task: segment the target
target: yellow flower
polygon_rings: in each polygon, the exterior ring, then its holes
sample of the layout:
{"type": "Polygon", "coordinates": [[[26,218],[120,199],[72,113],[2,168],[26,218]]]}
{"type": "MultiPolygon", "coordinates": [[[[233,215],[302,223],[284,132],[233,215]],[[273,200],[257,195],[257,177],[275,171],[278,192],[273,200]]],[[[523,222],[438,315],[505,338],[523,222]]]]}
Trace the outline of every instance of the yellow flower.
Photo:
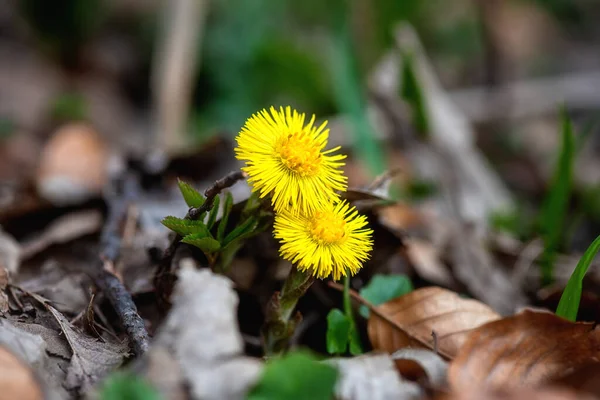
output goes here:
{"type": "Polygon", "coordinates": [[[237,159],[246,160],[246,166],[241,169],[249,175],[248,181],[253,185],[253,191],[260,191],[260,196],[272,195],[272,203],[276,211],[287,209],[303,213],[311,212],[338,198],[335,190],[345,191],[347,179],[340,169],[346,155],[332,155],[339,147],[324,151],[329,133],[325,122],[318,127],[313,126],[315,119],[314,115],[305,126],[305,116],[288,107],[277,110],[271,106],[270,113],[264,110],[249,118],[236,139],[238,146],[235,150],[237,159]]]}
{"type": "Polygon", "coordinates": [[[332,275],[334,280],[338,280],[349,273],[353,276],[361,267],[363,262],[369,258],[369,253],[372,249],[372,230],[366,228],[367,222],[366,217],[358,214],[357,210],[342,201],[306,215],[293,213],[289,211],[276,214],[274,225],[274,236],[281,241],[280,255],[285,259],[293,262],[300,271],[307,271],[319,278],[325,278],[332,275]]]}

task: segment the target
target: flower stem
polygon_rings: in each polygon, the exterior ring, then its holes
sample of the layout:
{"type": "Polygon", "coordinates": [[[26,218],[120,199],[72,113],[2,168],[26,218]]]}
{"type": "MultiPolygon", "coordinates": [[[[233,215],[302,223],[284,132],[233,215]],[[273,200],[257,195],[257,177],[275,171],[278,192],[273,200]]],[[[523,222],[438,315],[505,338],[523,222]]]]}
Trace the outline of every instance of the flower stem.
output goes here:
{"type": "Polygon", "coordinates": [[[314,277],[307,273],[300,271],[294,266],[291,270],[280,292],[275,292],[267,306],[266,316],[262,331],[265,352],[266,356],[274,356],[282,353],[289,347],[289,340],[293,334],[297,324],[300,322],[301,318],[300,312],[293,316],[293,312],[299,299],[303,296],[314,281],[314,277]]]}

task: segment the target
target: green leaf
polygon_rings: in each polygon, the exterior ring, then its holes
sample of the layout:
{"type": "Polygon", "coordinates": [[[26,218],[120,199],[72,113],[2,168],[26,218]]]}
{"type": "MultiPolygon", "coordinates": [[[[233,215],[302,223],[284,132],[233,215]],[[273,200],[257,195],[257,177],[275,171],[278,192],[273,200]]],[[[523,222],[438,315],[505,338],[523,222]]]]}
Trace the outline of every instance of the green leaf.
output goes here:
{"type": "Polygon", "coordinates": [[[557,163],[551,188],[544,201],[539,219],[540,227],[540,232],[544,241],[544,253],[542,257],[542,276],[543,284],[550,284],[553,280],[553,269],[554,257],[561,242],[562,235],[564,230],[564,222],[568,209],[568,205],[571,192],[575,150],[575,142],[572,124],[565,111],[563,109],[562,114],[562,143],[559,158],[557,163]]]}
{"type": "MultiPolygon", "coordinates": [[[[410,292],[413,290],[412,284],[409,278],[404,275],[387,275],[377,274],[372,278],[367,286],[360,290],[360,295],[374,305],[378,305],[410,292]]],[[[368,318],[369,316],[369,309],[365,306],[361,306],[359,312],[363,317],[368,318]]]]}
{"type": "Polygon", "coordinates": [[[335,368],[325,364],[317,362],[314,357],[304,352],[294,352],[273,360],[266,365],[262,377],[256,386],[252,389],[247,398],[249,400],[304,400],[308,399],[317,400],[329,400],[333,398],[335,385],[337,377],[337,372],[335,368]]]}
{"type": "Polygon", "coordinates": [[[215,223],[219,208],[220,202],[220,198],[217,194],[214,199],[213,205],[212,208],[209,213],[208,220],[206,225],[209,230],[213,227],[214,223],[215,223]]]}
{"type": "Polygon", "coordinates": [[[225,248],[228,244],[237,239],[241,239],[249,236],[253,234],[259,222],[253,217],[249,217],[249,218],[240,225],[239,225],[234,229],[224,238],[222,242],[225,248]]]}
{"type": "Polygon", "coordinates": [[[222,242],[224,235],[228,220],[229,215],[233,206],[233,197],[229,191],[226,195],[223,208],[223,214],[219,223],[217,234],[217,239],[222,242]]]}
{"type": "Polygon", "coordinates": [[[416,129],[421,135],[426,136],[429,131],[429,123],[425,103],[425,99],[415,71],[414,59],[412,54],[403,54],[402,72],[402,80],[401,97],[412,107],[412,122],[416,129]]]}
{"type": "Polygon", "coordinates": [[[198,208],[204,204],[205,200],[204,196],[195,189],[189,184],[183,181],[178,179],[178,185],[186,204],[190,207],[198,208]]]}
{"type": "Polygon", "coordinates": [[[130,374],[117,373],[108,378],[102,386],[100,393],[100,400],[159,400],[162,398],[156,390],[144,380],[134,375],[130,374]]]}
{"type": "Polygon", "coordinates": [[[560,299],[556,314],[564,318],[574,321],[576,320],[582,292],[582,283],[585,275],[598,251],[600,251],[600,236],[598,236],[588,248],[578,263],[571,276],[560,299]]]}
{"type": "Polygon", "coordinates": [[[333,309],[328,313],[327,320],[326,345],[328,353],[333,354],[344,354],[348,347],[348,343],[350,339],[350,329],[351,325],[350,321],[344,313],[338,309],[333,309]]]}
{"type": "Polygon", "coordinates": [[[221,246],[219,242],[211,237],[195,234],[191,234],[193,235],[188,235],[184,237],[181,241],[199,248],[206,254],[214,253],[219,250],[221,246]]]}
{"type": "Polygon", "coordinates": [[[350,353],[351,355],[356,356],[364,353],[360,339],[360,336],[358,330],[357,331],[356,326],[351,324],[350,332],[349,333],[350,353]]]}
{"type": "Polygon", "coordinates": [[[192,234],[196,234],[206,236],[210,235],[209,231],[201,220],[195,220],[183,219],[172,216],[167,216],[160,222],[165,226],[180,235],[184,236],[192,234]]]}

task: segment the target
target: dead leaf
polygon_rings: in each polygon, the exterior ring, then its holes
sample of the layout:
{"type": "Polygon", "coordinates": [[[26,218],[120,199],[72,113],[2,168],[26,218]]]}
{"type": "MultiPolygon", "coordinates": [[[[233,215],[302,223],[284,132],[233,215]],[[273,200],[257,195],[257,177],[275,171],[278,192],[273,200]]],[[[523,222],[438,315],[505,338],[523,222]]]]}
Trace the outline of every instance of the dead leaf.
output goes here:
{"type": "Polygon", "coordinates": [[[447,361],[443,360],[439,355],[429,350],[421,349],[405,348],[399,350],[391,355],[394,362],[399,373],[404,377],[413,381],[422,382],[427,382],[429,387],[442,387],[446,386],[446,378],[448,365],[447,361]]]}
{"type": "Polygon", "coordinates": [[[15,399],[26,400],[32,400],[43,399],[42,391],[39,384],[35,378],[33,372],[20,360],[13,354],[3,346],[0,346],[0,400],[11,400],[15,399]]]}
{"type": "Polygon", "coordinates": [[[401,348],[411,346],[435,349],[432,332],[436,332],[437,340],[437,347],[439,354],[448,359],[452,359],[461,347],[470,331],[486,323],[501,317],[485,304],[473,300],[460,298],[458,294],[438,287],[427,287],[412,292],[376,307],[376,312],[372,312],[368,322],[368,334],[374,349],[392,353],[401,348]]]}
{"type": "Polygon", "coordinates": [[[439,251],[432,243],[422,240],[414,238],[406,238],[404,242],[405,246],[405,250],[412,265],[418,275],[430,282],[448,287],[455,287],[456,283],[449,270],[440,259],[439,251]]]}
{"type": "Polygon", "coordinates": [[[73,353],[67,373],[66,386],[69,389],[81,388],[82,391],[90,389],[93,384],[121,365],[127,353],[127,347],[120,344],[116,344],[108,342],[103,342],[85,335],[77,330],[70,323],[61,313],[48,304],[44,304],[59,324],[69,344],[73,353]]]}
{"type": "Polygon", "coordinates": [[[83,236],[97,232],[100,228],[102,224],[102,216],[99,210],[87,210],[85,211],[79,211],[70,213],[58,218],[51,223],[40,233],[22,244],[22,259],[27,259],[39,253],[51,245],[56,244],[65,243],[83,236]]]}
{"type": "Polygon", "coordinates": [[[450,365],[448,376],[451,387],[458,391],[477,385],[493,388],[528,387],[540,384],[561,376],[578,367],[600,360],[600,330],[596,329],[594,324],[586,323],[573,323],[550,313],[543,313],[526,310],[520,314],[489,323],[469,333],[468,337],[456,358],[450,365]]]}
{"type": "Polygon", "coordinates": [[[37,179],[37,189],[41,196],[56,205],[68,205],[80,203],[89,198],[99,194],[106,183],[107,175],[106,171],[109,155],[104,139],[96,130],[89,125],[81,123],[70,123],[59,128],[51,137],[42,151],[37,179]]]}
{"type": "Polygon", "coordinates": [[[574,391],[562,388],[553,388],[539,388],[521,389],[513,391],[491,391],[472,389],[449,395],[435,398],[438,400],[593,400],[597,398],[587,395],[583,395],[574,391]]]}
{"type": "MultiPolygon", "coordinates": [[[[158,351],[172,355],[178,364],[182,374],[189,387],[193,398],[222,400],[242,398],[259,378],[262,370],[262,362],[243,355],[244,346],[237,322],[237,312],[238,298],[233,288],[233,283],[226,277],[214,274],[208,270],[199,270],[183,261],[173,297],[173,307],[155,340],[155,344],[150,351],[150,357],[158,351]]],[[[153,370],[152,364],[148,369],[153,370]]],[[[172,385],[169,390],[174,390],[172,385]]]]}
{"type": "Polygon", "coordinates": [[[340,358],[327,360],[326,363],[337,367],[340,374],[335,388],[336,398],[344,400],[369,400],[392,399],[401,400],[420,399],[425,394],[418,384],[401,378],[398,373],[390,356],[383,354],[369,354],[352,358],[340,358]]]}
{"type": "MultiPolygon", "coordinates": [[[[51,360],[46,353],[48,349],[47,344],[42,337],[23,330],[4,319],[0,319],[0,345],[4,348],[9,349],[11,352],[35,371],[36,375],[43,383],[44,392],[45,398],[52,400],[69,398],[65,390],[60,384],[64,379],[65,375],[59,364],[51,360]]],[[[0,396],[3,390],[0,387],[0,396]]],[[[10,399],[17,399],[20,397],[14,397],[10,399]]]]}
{"type": "Polygon", "coordinates": [[[0,265],[0,314],[6,314],[9,310],[9,300],[6,291],[9,280],[8,270],[0,265]]]}
{"type": "Polygon", "coordinates": [[[553,381],[552,383],[563,387],[567,387],[580,392],[588,393],[600,398],[600,363],[595,362],[576,369],[567,375],[553,381]]]}
{"type": "Polygon", "coordinates": [[[20,262],[21,253],[21,249],[17,241],[10,235],[6,233],[0,228],[0,267],[6,268],[6,269],[10,274],[14,274],[17,272],[20,262]]]}

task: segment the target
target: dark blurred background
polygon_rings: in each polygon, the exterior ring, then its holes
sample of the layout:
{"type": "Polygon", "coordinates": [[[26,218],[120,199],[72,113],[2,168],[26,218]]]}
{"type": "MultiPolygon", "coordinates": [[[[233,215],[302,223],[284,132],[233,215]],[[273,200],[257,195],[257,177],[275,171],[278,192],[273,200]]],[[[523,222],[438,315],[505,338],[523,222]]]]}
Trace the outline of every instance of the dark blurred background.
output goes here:
{"type": "Polygon", "coordinates": [[[401,76],[405,83],[402,89],[395,89],[401,106],[417,107],[424,101],[434,104],[427,85],[419,80],[420,62],[409,65],[405,51],[404,67],[393,69],[390,77],[379,79],[387,57],[398,49],[398,23],[409,23],[417,34],[439,87],[473,130],[473,138],[518,201],[539,205],[548,186],[560,145],[560,104],[573,117],[578,135],[586,138],[576,174],[581,195],[579,203],[592,221],[600,216],[600,208],[597,204],[599,175],[595,121],[600,99],[600,0],[335,0],[331,1],[247,0],[4,0],[0,9],[0,177],[4,185],[39,180],[38,172],[47,157],[46,141],[67,124],[84,120],[110,149],[147,155],[158,149],[176,155],[217,138],[231,140],[249,115],[269,105],[288,105],[331,122],[333,144],[340,144],[358,160],[350,159],[347,170],[352,184],[364,184],[387,168],[407,167],[400,153],[392,153],[386,143],[399,144],[394,132],[427,130],[427,123],[402,108],[382,123],[376,113],[392,103],[383,101],[377,88],[401,76]]]}

